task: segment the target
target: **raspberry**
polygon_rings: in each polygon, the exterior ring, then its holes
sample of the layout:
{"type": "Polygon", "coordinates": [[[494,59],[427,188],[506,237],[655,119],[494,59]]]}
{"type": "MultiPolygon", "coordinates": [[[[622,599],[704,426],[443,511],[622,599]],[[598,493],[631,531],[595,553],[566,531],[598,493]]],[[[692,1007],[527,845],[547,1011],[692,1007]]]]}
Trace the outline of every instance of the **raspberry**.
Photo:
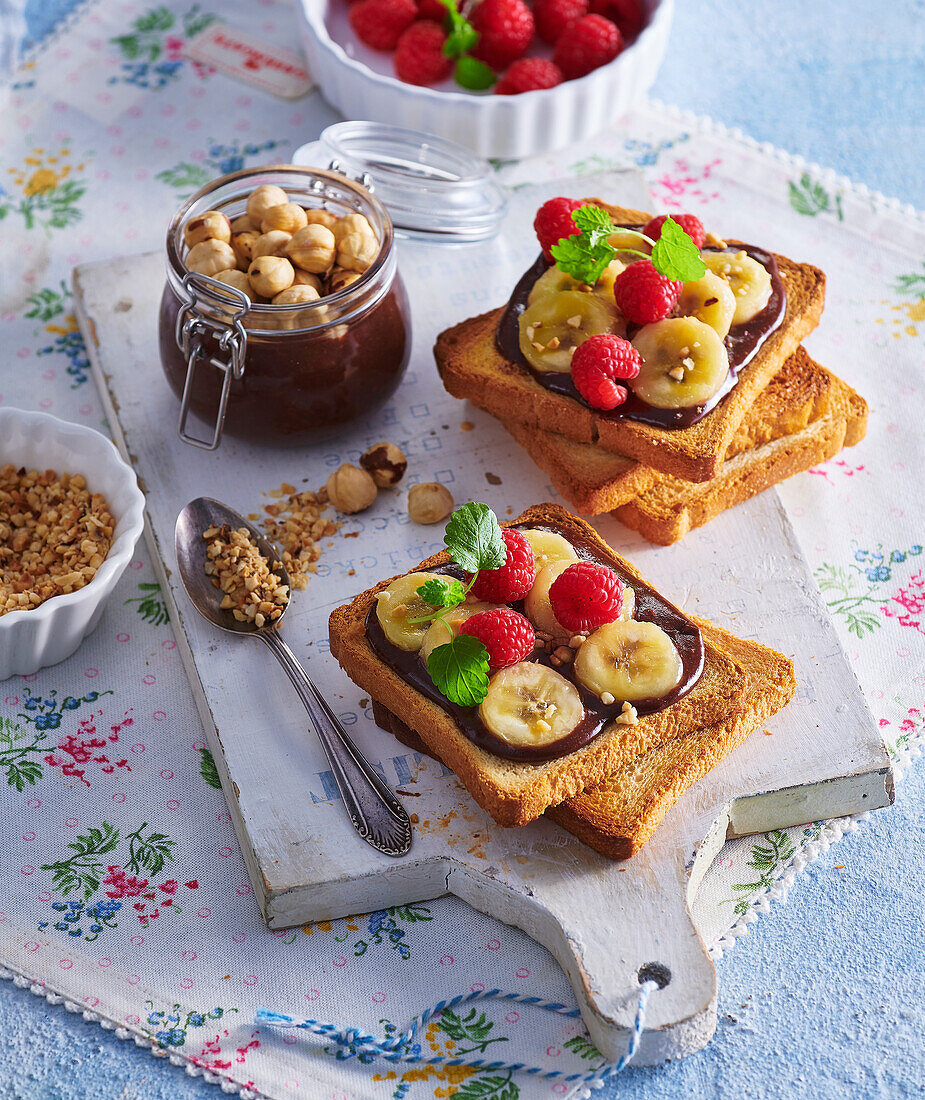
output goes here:
{"type": "Polygon", "coordinates": [[[494,89],[495,94],[510,95],[555,87],[564,80],[562,72],[552,61],[541,58],[522,58],[512,64],[494,89]]]}
{"type": "Polygon", "coordinates": [[[481,0],[470,17],[471,24],[479,33],[479,40],[471,52],[473,56],[482,61],[495,71],[502,71],[525,53],[534,36],[534,18],[528,6],[521,0],[481,0]]]}
{"type": "Polygon", "coordinates": [[[494,671],[515,664],[529,656],[535,647],[536,639],[533,627],[526,617],[510,608],[498,608],[479,612],[466,619],[458,629],[458,633],[473,636],[483,643],[488,651],[490,669],[494,671]]]}
{"type": "Polygon", "coordinates": [[[599,15],[585,15],[567,26],[556,42],[553,59],[568,80],[582,77],[616,58],[623,48],[623,39],[617,25],[599,15]]]}
{"type": "Polygon", "coordinates": [[[452,70],[452,61],[443,55],[443,47],[447,35],[438,23],[427,20],[414,22],[400,37],[394,56],[395,75],[405,82],[417,85],[427,85],[436,83],[447,78],[452,70]]]}
{"type": "Polygon", "coordinates": [[[702,222],[695,215],[687,214],[673,215],[660,215],[650,220],[643,229],[644,234],[653,240],[658,240],[664,223],[669,216],[689,235],[698,249],[702,247],[705,241],[706,235],[702,222]]]}
{"type": "Polygon", "coordinates": [[[579,200],[557,197],[547,201],[538,209],[534,222],[534,228],[544,254],[549,262],[553,259],[549,248],[563,238],[581,233],[571,217],[572,213],[584,204],[579,200]]]}
{"type": "Polygon", "coordinates": [[[628,395],[627,388],[616,383],[616,379],[629,379],[638,376],[641,364],[641,355],[630,342],[615,335],[602,334],[592,336],[576,348],[571,361],[571,374],[577,390],[593,407],[609,411],[625,402],[628,395]]]}
{"type": "Polygon", "coordinates": [[[601,15],[615,23],[620,30],[625,41],[631,41],[637,37],[642,28],[644,17],[644,13],[640,0],[590,0],[590,9],[592,13],[601,15]]]}
{"type": "Polygon", "coordinates": [[[549,591],[550,603],[556,620],[570,631],[588,631],[616,620],[622,610],[623,592],[619,579],[613,571],[596,563],[584,561],[568,566],[551,585],[549,591]]]}
{"type": "Polygon", "coordinates": [[[414,0],[359,0],[350,7],[348,18],[352,28],[363,43],[374,49],[382,51],[390,51],[394,50],[402,34],[417,17],[417,7],[414,0]]]}
{"type": "Polygon", "coordinates": [[[446,7],[438,0],[418,0],[417,11],[417,18],[420,20],[429,20],[443,25],[447,17],[448,13],[446,7]]]}
{"type": "Polygon", "coordinates": [[[614,280],[614,295],[616,304],[628,321],[641,325],[652,323],[668,316],[676,305],[683,283],[668,278],[657,271],[650,260],[639,260],[630,265],[614,280]]]}
{"type": "Polygon", "coordinates": [[[536,577],[536,565],[532,548],[525,536],[515,529],[504,529],[501,534],[506,547],[506,561],[499,569],[481,571],[471,590],[476,599],[494,603],[510,603],[525,597],[532,587],[536,577]]]}
{"type": "Polygon", "coordinates": [[[554,45],[565,28],[577,19],[587,14],[589,9],[588,0],[535,0],[533,10],[537,31],[540,37],[549,44],[554,45]]]}

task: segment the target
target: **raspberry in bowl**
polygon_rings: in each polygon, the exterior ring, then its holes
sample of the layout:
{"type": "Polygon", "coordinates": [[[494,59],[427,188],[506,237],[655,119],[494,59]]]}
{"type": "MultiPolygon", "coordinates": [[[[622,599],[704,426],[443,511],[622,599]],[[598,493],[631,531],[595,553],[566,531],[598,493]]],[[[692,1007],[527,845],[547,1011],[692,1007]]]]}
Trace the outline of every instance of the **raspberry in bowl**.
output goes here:
{"type": "Polygon", "coordinates": [[[300,0],[304,49],[324,97],[346,117],[391,123],[453,139],[487,157],[520,157],[553,150],[589,137],[600,129],[602,113],[614,118],[626,112],[651,87],[666,47],[674,0],[485,0],[463,7],[466,27],[438,0],[417,0],[418,16],[399,33],[394,50],[380,43],[391,41],[411,13],[405,0],[300,0]]]}

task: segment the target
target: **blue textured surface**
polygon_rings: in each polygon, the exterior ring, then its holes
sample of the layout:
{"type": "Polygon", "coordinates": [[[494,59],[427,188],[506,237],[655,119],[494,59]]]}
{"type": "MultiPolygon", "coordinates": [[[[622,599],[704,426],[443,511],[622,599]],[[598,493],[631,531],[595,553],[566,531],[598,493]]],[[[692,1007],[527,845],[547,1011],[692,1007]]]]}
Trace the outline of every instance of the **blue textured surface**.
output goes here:
{"type": "MultiPolygon", "coordinates": [[[[901,786],[898,806],[878,814],[801,876],[788,906],[776,906],[719,966],[721,985],[718,1032],[706,1050],[680,1063],[649,1070],[630,1070],[598,1095],[602,1100],[748,1096],[752,1100],[896,1099],[925,1092],[925,883],[920,856],[925,847],[925,766],[920,765],[901,786]]],[[[733,0],[680,0],[665,67],[653,93],[662,99],[704,113],[920,207],[925,206],[925,114],[921,109],[925,3],[918,0],[871,5],[834,0],[778,0],[760,5],[733,0]]],[[[214,1100],[221,1092],[90,1025],[5,982],[0,985],[0,1100],[214,1100]]],[[[41,37],[53,21],[49,16],[74,4],[30,0],[30,36],[41,37]]]]}

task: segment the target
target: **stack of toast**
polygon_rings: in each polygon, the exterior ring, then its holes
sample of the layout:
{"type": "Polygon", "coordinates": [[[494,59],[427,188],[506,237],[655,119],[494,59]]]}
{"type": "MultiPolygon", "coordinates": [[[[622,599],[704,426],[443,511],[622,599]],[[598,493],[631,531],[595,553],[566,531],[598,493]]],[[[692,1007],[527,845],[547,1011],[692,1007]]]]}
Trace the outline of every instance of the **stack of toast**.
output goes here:
{"type": "MultiPolygon", "coordinates": [[[[792,663],[786,657],[755,642],[741,639],[705,620],[694,619],[704,641],[704,668],[694,688],[678,701],[631,724],[610,723],[598,736],[574,752],[539,763],[503,759],[470,740],[447,710],[418,691],[395,669],[380,657],[370,642],[366,625],[379,593],[391,583],[385,580],[332,613],[329,629],[332,653],[354,682],[371,696],[376,722],[406,745],[437,758],[454,771],[479,805],[503,826],[522,826],[544,813],[589,846],[611,859],[626,859],[638,851],[679,797],[738,745],[757,727],[789,702],[796,688],[792,663]]],[[[511,522],[515,525],[551,525],[571,540],[583,539],[599,560],[607,562],[635,583],[646,584],[636,569],[612,550],[589,524],[554,504],[534,506],[511,522]]],[[[445,551],[420,564],[417,571],[437,568],[447,563],[445,551]]]]}
{"type": "MultiPolygon", "coordinates": [[[[864,437],[868,408],[863,398],[807,354],[800,343],[818,325],[824,305],[825,276],[818,268],[775,255],[786,296],[786,309],[781,323],[766,337],[755,355],[739,373],[735,386],[704,418],[686,428],[658,428],[627,418],[602,416],[585,403],[542,387],[527,368],[502,356],[494,339],[502,312],[500,308],[447,329],[438,338],[434,353],[445,389],[494,415],[543,470],[571,507],[585,516],[609,512],[654,543],[671,544],[723,511],[794,474],[827,460],[864,437]]],[[[650,214],[587,199],[609,211],[616,224],[647,223],[650,214]]]]}

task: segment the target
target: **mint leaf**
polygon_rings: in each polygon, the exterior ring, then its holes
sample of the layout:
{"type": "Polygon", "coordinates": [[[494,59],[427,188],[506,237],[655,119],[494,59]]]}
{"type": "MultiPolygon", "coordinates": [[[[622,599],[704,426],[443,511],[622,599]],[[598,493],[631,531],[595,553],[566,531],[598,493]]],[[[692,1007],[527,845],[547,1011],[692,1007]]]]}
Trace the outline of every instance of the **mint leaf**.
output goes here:
{"type": "Polygon", "coordinates": [[[691,238],[678,223],[669,217],[663,224],[660,237],[654,244],[651,257],[653,265],[660,274],[683,283],[701,278],[706,271],[706,267],[698,249],[691,238]]]}
{"type": "Polygon", "coordinates": [[[552,246],[550,251],[559,269],[582,283],[593,286],[615,255],[615,250],[604,239],[592,244],[591,239],[582,234],[564,238],[552,246]]]}
{"type": "Polygon", "coordinates": [[[497,519],[491,509],[485,503],[469,502],[454,511],[447,525],[444,541],[453,560],[469,573],[499,568],[506,562],[506,549],[497,519]]]}
{"type": "MultiPolygon", "coordinates": [[[[480,91],[488,89],[495,83],[497,78],[491,68],[483,62],[468,56],[463,56],[458,59],[455,69],[455,82],[467,90],[480,91]]],[[[478,40],[477,32],[473,32],[478,40]]]]}
{"type": "Polygon", "coordinates": [[[461,706],[476,706],[486,697],[489,682],[488,675],[489,662],[487,650],[483,643],[470,635],[459,634],[449,643],[439,646],[432,650],[427,661],[428,672],[435,686],[449,701],[461,706]]]}
{"type": "Polygon", "coordinates": [[[443,47],[443,55],[449,58],[456,58],[467,52],[477,43],[479,35],[473,26],[459,11],[454,0],[438,0],[447,10],[450,22],[450,30],[443,47]]]}
{"type": "Polygon", "coordinates": [[[430,578],[416,590],[424,602],[437,609],[447,609],[455,607],[465,599],[466,592],[460,581],[454,578],[443,580],[435,578],[430,578]]]}
{"type": "Polygon", "coordinates": [[[581,207],[572,213],[572,218],[577,227],[584,233],[590,234],[595,233],[602,234],[605,238],[615,231],[616,227],[607,211],[600,207],[592,204],[588,204],[581,207]]]}

